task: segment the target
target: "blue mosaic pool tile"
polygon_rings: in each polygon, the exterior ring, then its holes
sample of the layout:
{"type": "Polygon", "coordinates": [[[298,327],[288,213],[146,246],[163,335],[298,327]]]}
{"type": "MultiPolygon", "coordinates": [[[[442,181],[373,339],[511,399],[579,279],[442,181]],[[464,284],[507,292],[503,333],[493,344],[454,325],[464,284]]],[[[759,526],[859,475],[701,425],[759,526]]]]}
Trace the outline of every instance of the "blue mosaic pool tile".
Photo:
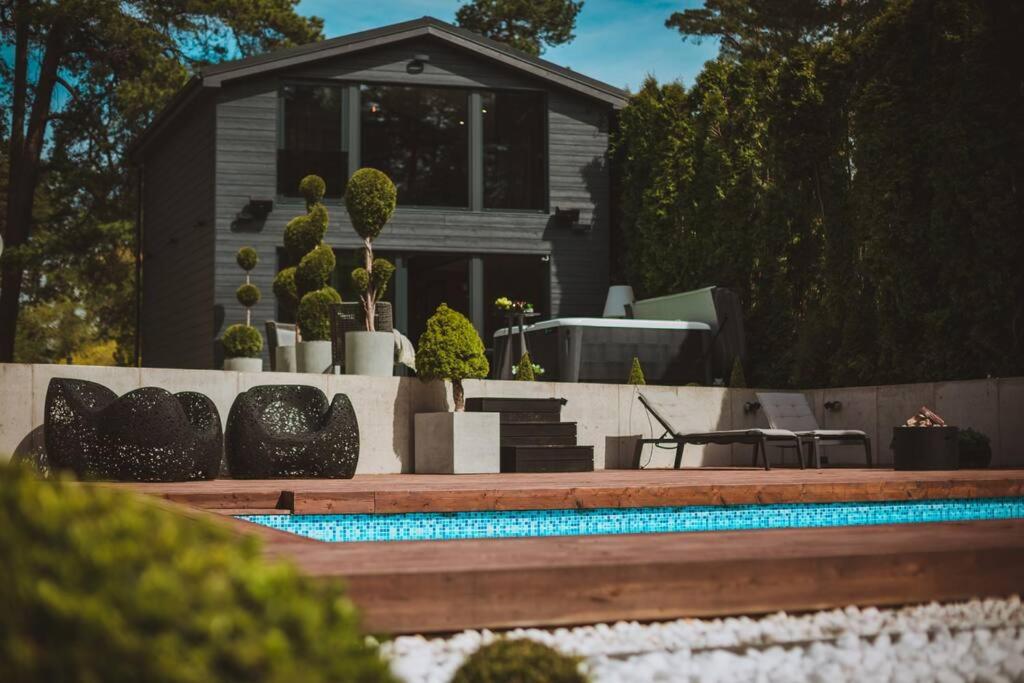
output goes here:
{"type": "Polygon", "coordinates": [[[816,503],[716,506],[488,511],[437,513],[298,515],[241,515],[240,519],[326,542],[438,540],[690,532],[790,528],[803,528],[1024,518],[1024,498],[816,503]]]}

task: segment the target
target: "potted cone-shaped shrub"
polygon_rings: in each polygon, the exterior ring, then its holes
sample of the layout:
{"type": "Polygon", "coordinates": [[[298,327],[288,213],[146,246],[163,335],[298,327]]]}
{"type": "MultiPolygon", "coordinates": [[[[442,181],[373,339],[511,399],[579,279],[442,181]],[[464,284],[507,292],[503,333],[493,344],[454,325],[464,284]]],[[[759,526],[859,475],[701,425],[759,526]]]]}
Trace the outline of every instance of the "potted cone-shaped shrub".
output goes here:
{"type": "Polygon", "coordinates": [[[326,188],[323,178],[310,174],[300,181],[299,189],[306,202],[306,214],[295,217],[284,228],[284,248],[295,266],[283,269],[275,278],[274,289],[283,310],[293,314],[297,324],[296,365],[299,372],[323,373],[332,366],[330,334],[330,305],[342,302],[339,293],[328,284],[336,263],[333,249],[323,241],[328,225],[328,212],[322,201],[326,188]]]}
{"type": "Polygon", "coordinates": [[[395,344],[393,333],[377,332],[375,328],[376,303],[382,299],[395,267],[385,259],[374,257],[372,244],[393,214],[396,205],[397,191],[393,182],[381,171],[370,168],[363,168],[354,173],[348,182],[345,194],[345,204],[354,229],[363,241],[363,255],[364,265],[352,271],[352,281],[362,303],[365,331],[348,332],[345,336],[345,373],[350,374],[392,376],[394,366],[395,344]]]}
{"type": "Polygon", "coordinates": [[[416,358],[417,373],[422,381],[449,380],[452,386],[453,412],[419,413],[415,415],[415,472],[420,473],[495,473],[500,471],[499,413],[465,412],[465,395],[462,380],[474,378],[484,379],[489,371],[483,344],[474,327],[464,315],[442,303],[427,323],[426,330],[420,338],[416,358]]]}
{"type": "Polygon", "coordinates": [[[236,298],[245,310],[245,324],[232,324],[225,331],[222,337],[222,342],[225,354],[224,369],[247,372],[262,372],[262,358],[263,338],[259,331],[251,325],[251,308],[261,299],[261,292],[250,280],[250,272],[257,264],[259,259],[255,250],[250,247],[242,247],[236,257],[236,261],[245,273],[245,281],[236,292],[236,298]]]}

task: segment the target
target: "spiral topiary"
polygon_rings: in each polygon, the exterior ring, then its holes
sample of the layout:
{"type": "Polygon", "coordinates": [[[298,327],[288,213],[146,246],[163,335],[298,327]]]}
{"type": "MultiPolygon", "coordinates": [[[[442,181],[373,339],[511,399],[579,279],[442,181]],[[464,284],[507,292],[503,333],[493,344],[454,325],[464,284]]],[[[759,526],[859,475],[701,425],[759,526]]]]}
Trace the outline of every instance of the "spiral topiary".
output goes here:
{"type": "Polygon", "coordinates": [[[42,481],[23,467],[0,466],[0,555],[4,581],[0,582],[0,653],[4,681],[101,681],[105,683],[218,681],[222,683],[358,681],[362,683],[392,682],[386,663],[359,631],[356,610],[337,581],[308,579],[290,564],[265,560],[256,536],[238,534],[201,516],[179,514],[147,497],[112,488],[60,481],[42,481]]]}
{"type": "Polygon", "coordinates": [[[587,683],[588,677],[580,671],[581,659],[564,655],[546,645],[527,639],[507,639],[503,638],[481,647],[466,659],[455,673],[450,683],[587,683]]]}
{"type": "Polygon", "coordinates": [[[341,296],[333,287],[325,286],[318,290],[307,293],[303,296],[298,306],[297,321],[305,341],[321,341],[330,340],[330,305],[342,302],[341,296]]]}
{"type": "Polygon", "coordinates": [[[317,175],[307,175],[299,182],[299,190],[306,201],[307,213],[289,220],[284,232],[284,246],[290,257],[298,262],[298,266],[286,268],[279,272],[274,282],[274,291],[285,313],[295,316],[300,336],[303,341],[325,341],[330,339],[330,304],[341,302],[341,297],[328,283],[336,264],[333,249],[322,241],[328,226],[328,211],[321,201],[326,191],[326,183],[317,175]]]}
{"type": "Polygon", "coordinates": [[[261,293],[257,286],[250,283],[245,283],[236,290],[236,297],[240,304],[247,308],[251,307],[257,304],[261,297],[261,293]]]}
{"type": "Polygon", "coordinates": [[[247,272],[253,270],[259,261],[257,252],[251,247],[242,247],[236,255],[236,261],[240,268],[247,272]]]}
{"type": "Polygon", "coordinates": [[[465,316],[442,303],[427,322],[426,329],[419,340],[416,358],[416,368],[419,378],[423,381],[438,379],[452,381],[453,399],[456,412],[464,410],[465,400],[462,379],[486,378],[490,367],[484,353],[484,346],[475,328],[465,316]]]}
{"type": "Polygon", "coordinates": [[[354,228],[364,242],[364,267],[356,268],[352,273],[352,282],[360,297],[363,307],[367,331],[374,332],[376,302],[382,298],[395,267],[384,259],[373,259],[372,241],[378,236],[394,212],[397,198],[397,190],[393,182],[381,171],[369,167],[357,171],[350,179],[346,188],[345,197],[346,208],[354,228]]]}
{"type": "Polygon", "coordinates": [[[262,352],[263,344],[263,337],[256,328],[245,324],[233,324],[226,329],[222,337],[222,341],[226,358],[258,358],[262,352]]]}

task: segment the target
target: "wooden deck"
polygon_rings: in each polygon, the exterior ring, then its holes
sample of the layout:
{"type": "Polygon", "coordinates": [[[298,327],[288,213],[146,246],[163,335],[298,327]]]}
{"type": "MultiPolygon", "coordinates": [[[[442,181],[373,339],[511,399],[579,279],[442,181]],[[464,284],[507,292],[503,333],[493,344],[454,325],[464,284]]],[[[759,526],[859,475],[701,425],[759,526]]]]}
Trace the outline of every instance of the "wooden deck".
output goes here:
{"type": "MultiPolygon", "coordinates": [[[[470,628],[504,628],[532,625],[562,625],[631,619],[646,620],[820,609],[856,604],[885,605],[1024,593],[1024,520],[787,530],[391,543],[323,543],[231,519],[238,532],[262,535],[268,556],[288,558],[311,575],[343,577],[368,629],[377,632],[442,632],[470,628]]],[[[247,512],[390,512],[443,510],[588,507],[1024,496],[1024,471],[896,472],[889,470],[707,470],[489,476],[364,475],[348,481],[231,481],[131,485],[136,489],[223,515],[247,512]]]]}

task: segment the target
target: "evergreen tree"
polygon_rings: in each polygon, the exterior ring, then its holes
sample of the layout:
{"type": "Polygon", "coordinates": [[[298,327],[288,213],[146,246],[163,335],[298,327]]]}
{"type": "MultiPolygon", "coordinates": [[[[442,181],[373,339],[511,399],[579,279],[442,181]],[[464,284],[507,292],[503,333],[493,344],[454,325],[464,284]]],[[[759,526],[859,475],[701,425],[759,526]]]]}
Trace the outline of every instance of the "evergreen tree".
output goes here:
{"type": "Polygon", "coordinates": [[[541,54],[546,46],[554,46],[570,42],[575,38],[574,31],[577,16],[584,5],[583,1],[563,0],[469,0],[456,12],[456,22],[460,26],[509,45],[534,56],[541,54]]]}

